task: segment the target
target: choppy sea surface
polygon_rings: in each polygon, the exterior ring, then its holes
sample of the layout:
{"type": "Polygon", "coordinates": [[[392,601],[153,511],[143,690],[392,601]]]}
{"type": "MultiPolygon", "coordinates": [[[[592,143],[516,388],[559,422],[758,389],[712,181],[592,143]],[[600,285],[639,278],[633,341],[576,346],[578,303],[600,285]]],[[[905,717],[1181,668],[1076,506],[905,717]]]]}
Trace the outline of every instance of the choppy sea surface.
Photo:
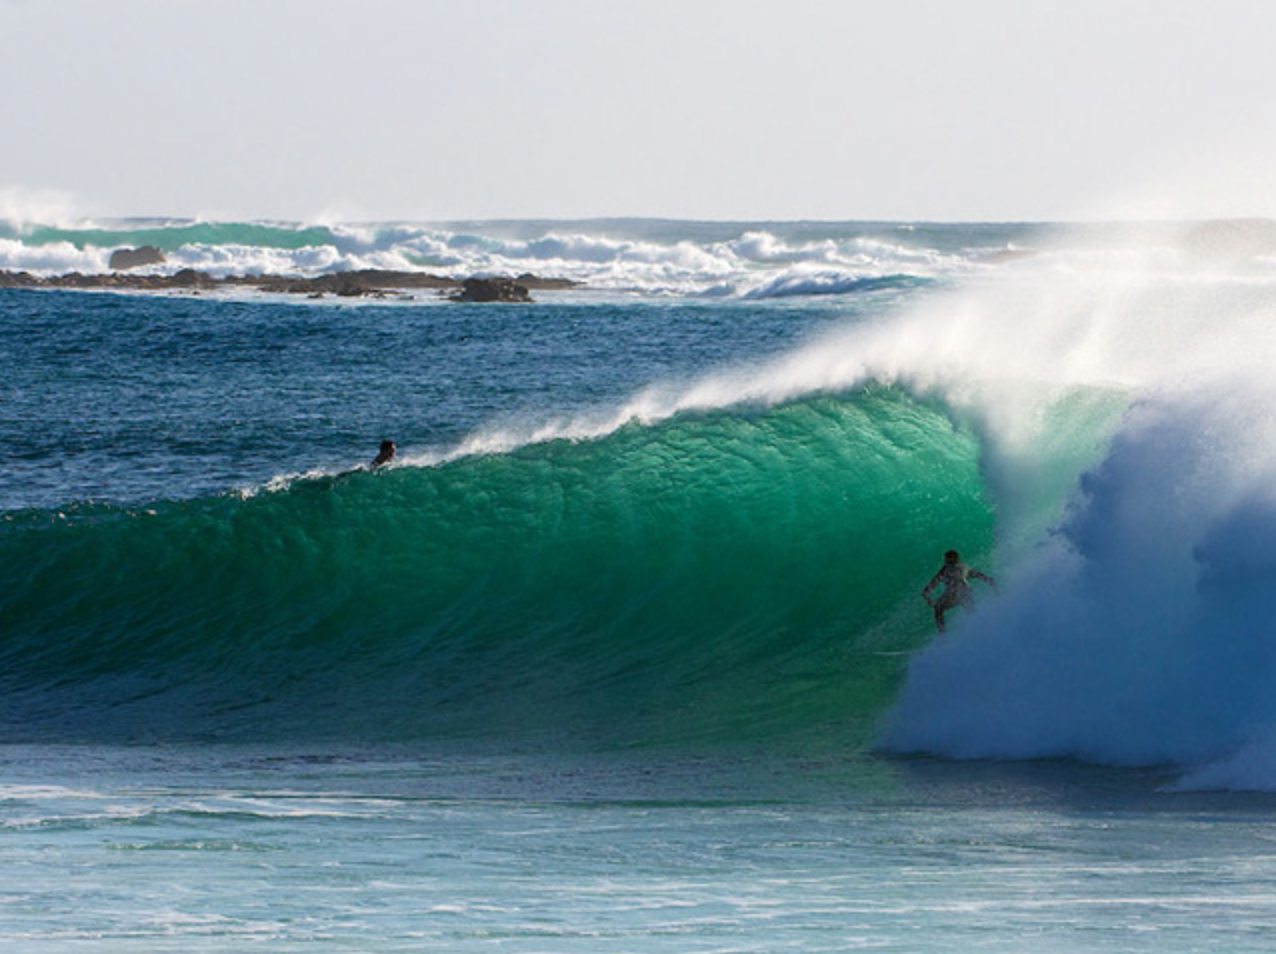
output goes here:
{"type": "Polygon", "coordinates": [[[0,939],[24,951],[432,950],[573,951],[1268,951],[1276,939],[1276,587],[1276,438],[1270,358],[1276,347],[1276,245],[1265,222],[1069,226],[621,221],[331,225],[134,220],[75,224],[0,223],[0,269],[102,272],[114,248],[156,245],[168,270],[315,275],[361,267],[573,278],[584,285],[521,305],[462,305],[422,291],[382,300],[312,299],[229,288],[200,294],[0,289],[0,939]],[[950,547],[998,580],[938,638],[920,592],[950,547]],[[386,437],[400,448],[391,467],[365,468],[386,437]]]}

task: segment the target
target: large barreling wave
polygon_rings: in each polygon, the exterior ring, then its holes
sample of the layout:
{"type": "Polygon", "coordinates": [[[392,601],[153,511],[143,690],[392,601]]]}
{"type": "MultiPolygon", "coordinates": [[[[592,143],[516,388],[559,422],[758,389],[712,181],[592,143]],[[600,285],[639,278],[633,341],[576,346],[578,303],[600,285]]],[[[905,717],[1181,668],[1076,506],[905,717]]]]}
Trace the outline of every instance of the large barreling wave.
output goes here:
{"type": "MultiPolygon", "coordinates": [[[[281,481],[263,492],[126,509],[93,506],[9,515],[0,532],[6,575],[0,595],[0,708],[9,737],[343,735],[695,744],[762,741],[995,758],[1075,757],[1117,765],[1177,765],[1185,785],[1276,788],[1276,430],[1270,357],[1276,353],[1276,264],[1264,229],[1243,223],[1066,238],[836,331],[759,366],[720,370],[683,386],[648,388],[592,415],[549,416],[520,430],[480,429],[449,451],[413,456],[391,471],[281,481]],[[999,589],[936,641],[918,591],[951,545],[999,578],[999,589]]],[[[716,281],[712,266],[697,266],[700,291],[716,281]]],[[[717,239],[702,234],[689,244],[705,255],[717,239]]],[[[608,249],[592,279],[614,266],[608,249]]]]}

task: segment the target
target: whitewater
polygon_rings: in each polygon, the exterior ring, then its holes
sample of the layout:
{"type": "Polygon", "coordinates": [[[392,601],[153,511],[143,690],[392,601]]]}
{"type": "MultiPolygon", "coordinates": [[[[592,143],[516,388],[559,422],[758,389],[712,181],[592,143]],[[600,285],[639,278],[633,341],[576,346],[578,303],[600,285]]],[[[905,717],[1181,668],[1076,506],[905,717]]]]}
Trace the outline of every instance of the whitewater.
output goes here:
{"type": "Polygon", "coordinates": [[[0,767],[0,849],[14,875],[0,883],[0,935],[38,951],[85,943],[130,950],[359,947],[370,950],[1019,950],[1207,950],[1225,913],[1228,950],[1264,950],[1276,928],[1276,858],[1267,835],[1276,787],[1276,431],[1270,358],[1276,351],[1276,237],[1268,222],[1067,225],[656,221],[313,224],[158,220],[0,222],[0,271],[106,272],[112,250],[154,244],[166,257],[152,272],[321,275],[361,268],[571,279],[582,284],[520,305],[459,305],[422,290],[377,300],[316,300],[229,287],[196,293],[0,289],[0,767]],[[919,592],[951,546],[999,581],[938,638],[919,592]],[[372,473],[363,466],[387,436],[400,445],[395,464],[372,473]],[[66,901],[58,895],[68,870],[87,872],[66,901]]]}

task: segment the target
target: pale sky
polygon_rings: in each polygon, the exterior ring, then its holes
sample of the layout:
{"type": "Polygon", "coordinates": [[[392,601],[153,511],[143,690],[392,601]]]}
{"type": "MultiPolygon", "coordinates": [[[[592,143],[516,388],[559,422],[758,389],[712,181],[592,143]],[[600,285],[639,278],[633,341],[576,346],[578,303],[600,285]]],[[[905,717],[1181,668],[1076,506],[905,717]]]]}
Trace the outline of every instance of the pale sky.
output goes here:
{"type": "Polygon", "coordinates": [[[1276,215],[1276,3],[1268,0],[823,0],[217,0],[0,0],[0,215],[46,204],[93,214],[344,220],[642,216],[720,219],[1050,220],[1087,218],[1276,215]]]}

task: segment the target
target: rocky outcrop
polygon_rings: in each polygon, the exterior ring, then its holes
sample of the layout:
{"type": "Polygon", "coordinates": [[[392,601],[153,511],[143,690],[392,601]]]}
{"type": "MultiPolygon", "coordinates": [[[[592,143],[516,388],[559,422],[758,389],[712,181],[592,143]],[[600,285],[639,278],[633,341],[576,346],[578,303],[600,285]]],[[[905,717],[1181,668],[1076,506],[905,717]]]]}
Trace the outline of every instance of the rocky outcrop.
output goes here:
{"type": "Polygon", "coordinates": [[[475,302],[531,302],[530,289],[568,289],[581,284],[572,280],[524,275],[516,279],[502,278],[460,279],[423,273],[368,269],[344,272],[309,278],[278,275],[245,275],[214,277],[208,273],[187,268],[172,274],[136,274],[121,270],[99,274],[70,273],[58,276],[39,276],[24,272],[0,271],[0,288],[65,288],[82,289],[107,288],[152,291],[171,289],[198,291],[227,287],[245,287],[273,293],[309,295],[316,298],[331,294],[341,297],[384,297],[388,292],[427,289],[448,295],[452,301],[475,302]]]}
{"type": "Polygon", "coordinates": [[[571,279],[564,278],[542,277],[529,273],[524,273],[513,280],[518,284],[530,290],[565,290],[577,287],[582,283],[571,279]]]}
{"type": "Polygon", "coordinates": [[[378,296],[392,290],[433,289],[443,291],[455,289],[459,281],[423,273],[368,269],[363,269],[308,278],[281,276],[264,276],[233,279],[238,283],[252,284],[265,291],[307,295],[317,297],[326,294],[333,294],[343,297],[378,296]]]}
{"type": "Polygon", "coordinates": [[[40,287],[46,280],[25,271],[17,272],[9,271],[0,272],[0,288],[31,288],[40,287]]]}
{"type": "Polygon", "coordinates": [[[155,264],[163,264],[166,260],[164,253],[157,247],[148,245],[136,248],[119,248],[110,255],[109,266],[112,270],[125,270],[155,264]]]}
{"type": "Polygon", "coordinates": [[[463,302],[532,302],[528,287],[507,278],[471,278],[464,280],[460,291],[450,297],[452,301],[463,302]]]}
{"type": "Polygon", "coordinates": [[[182,288],[215,288],[219,282],[208,273],[187,268],[179,271],[170,277],[170,281],[173,287],[182,288]]]}

